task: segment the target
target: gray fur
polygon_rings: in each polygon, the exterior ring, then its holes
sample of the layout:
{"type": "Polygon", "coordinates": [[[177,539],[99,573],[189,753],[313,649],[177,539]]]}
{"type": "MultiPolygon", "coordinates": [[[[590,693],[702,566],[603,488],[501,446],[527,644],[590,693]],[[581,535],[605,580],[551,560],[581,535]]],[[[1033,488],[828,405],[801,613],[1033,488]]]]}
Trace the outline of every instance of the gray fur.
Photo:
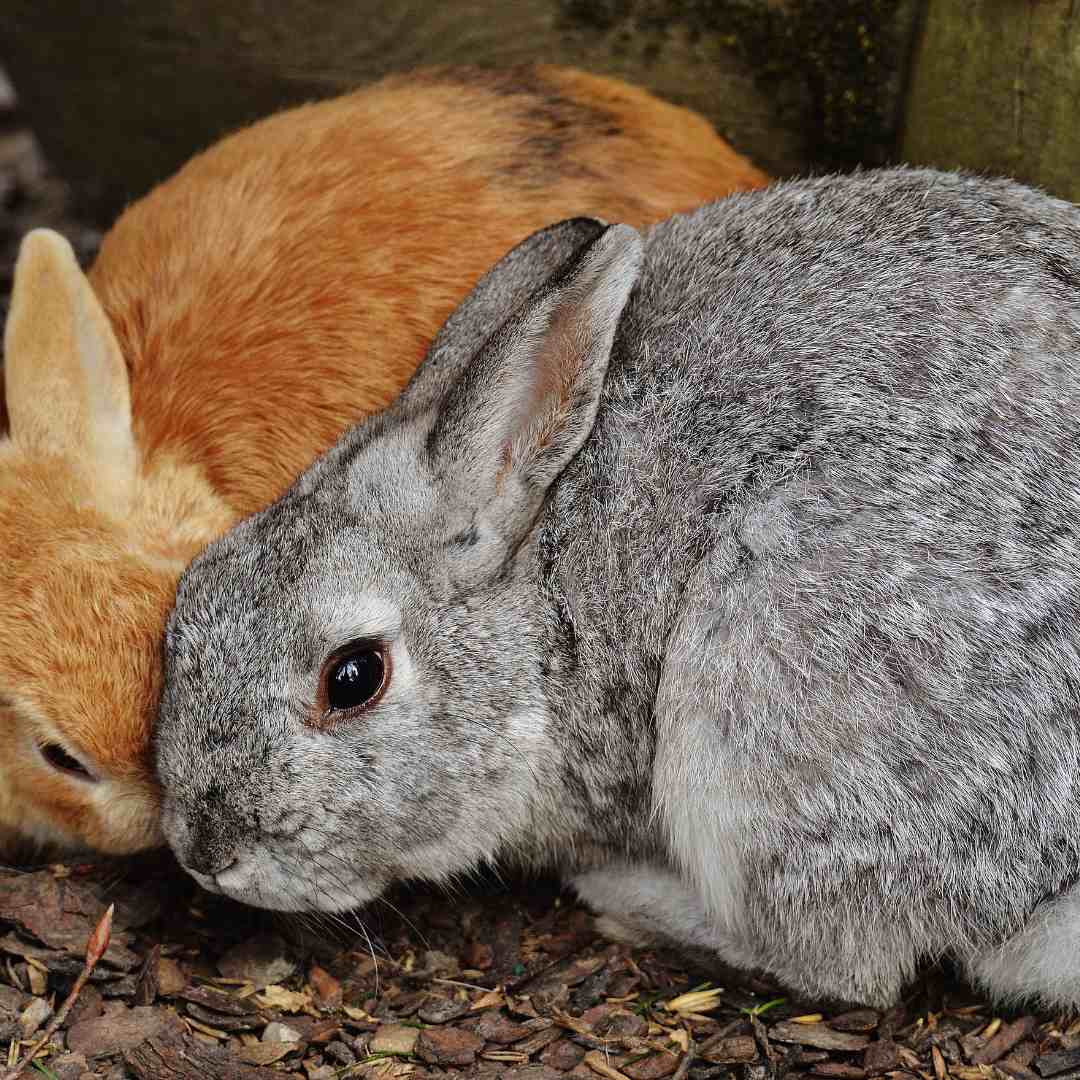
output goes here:
{"type": "Polygon", "coordinates": [[[282,500],[211,547],[185,574],[167,636],[166,681],[157,745],[168,838],[183,861],[210,886],[265,907],[340,909],[364,901],[398,878],[445,879],[487,859],[556,865],[614,921],[777,974],[799,992],[888,1004],[923,962],[952,954],[995,995],[1080,1005],[1080,792],[1080,210],[1010,182],[902,169],[785,183],[674,218],[649,231],[642,251],[631,229],[571,221],[530,238],[500,263],[454,315],[398,405],[347,434],[282,500]],[[308,722],[324,657],[361,635],[384,639],[395,664],[387,697],[356,720],[316,731],[308,722]]]}

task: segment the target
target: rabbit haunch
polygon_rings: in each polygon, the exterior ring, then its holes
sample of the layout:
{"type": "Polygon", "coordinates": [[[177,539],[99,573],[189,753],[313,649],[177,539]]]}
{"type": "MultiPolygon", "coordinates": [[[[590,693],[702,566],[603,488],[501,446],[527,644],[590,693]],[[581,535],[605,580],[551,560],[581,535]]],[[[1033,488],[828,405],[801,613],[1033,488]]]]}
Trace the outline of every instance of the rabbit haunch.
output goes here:
{"type": "Polygon", "coordinates": [[[777,975],[800,993],[886,1004],[925,961],[950,954],[993,993],[1080,1005],[1080,792],[1080,210],[1013,183],[903,169],[786,183],[668,220],[646,234],[576,219],[531,236],[495,266],[447,323],[400,401],[346,435],[278,502],[211,546],[184,574],[166,640],[166,681],[156,747],[167,837],[182,861],[209,887],[266,907],[340,909],[366,900],[398,878],[448,878],[483,858],[557,867],[609,921],[777,975]],[[313,715],[327,664],[352,642],[384,651],[394,674],[371,707],[313,715]]]}
{"type": "Polygon", "coordinates": [[[40,846],[130,852],[160,844],[159,799],[150,759],[150,733],[160,687],[160,640],[180,572],[197,552],[246,514],[269,504],[350,424],[388,404],[400,392],[449,311],[509,245],[555,218],[582,212],[644,224],[766,178],[714,133],[705,119],[616,80],[544,65],[499,71],[447,68],[394,76],[350,95],[282,112],[223,139],[127,210],[106,236],[88,281],[63,239],[42,229],[26,238],[19,257],[6,333],[3,377],[10,431],[0,433],[0,528],[4,564],[0,604],[0,858],[40,846]]]}

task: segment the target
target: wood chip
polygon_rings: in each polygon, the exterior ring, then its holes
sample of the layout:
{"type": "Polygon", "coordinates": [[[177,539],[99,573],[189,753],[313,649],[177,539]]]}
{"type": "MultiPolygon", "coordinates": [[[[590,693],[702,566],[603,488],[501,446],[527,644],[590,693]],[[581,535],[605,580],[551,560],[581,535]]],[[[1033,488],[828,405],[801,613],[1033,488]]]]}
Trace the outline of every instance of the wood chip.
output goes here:
{"type": "Polygon", "coordinates": [[[419,1028],[398,1024],[386,1024],[379,1028],[372,1037],[369,1043],[369,1049],[375,1053],[386,1053],[406,1056],[412,1054],[415,1048],[420,1032],[419,1028]]]}
{"type": "Polygon", "coordinates": [[[863,1008],[849,1011],[832,1018],[828,1022],[830,1027],[843,1032],[853,1032],[862,1033],[876,1030],[881,1018],[879,1013],[872,1009],[863,1008]]]}
{"type": "Polygon", "coordinates": [[[1003,1026],[998,1021],[998,1028],[985,1046],[972,1055],[972,1063],[978,1065],[995,1063],[1009,1052],[1014,1047],[1034,1031],[1037,1023],[1035,1017],[1027,1016],[1003,1026]]]}
{"type": "Polygon", "coordinates": [[[868,1045],[863,1058],[863,1067],[868,1077],[881,1075],[895,1070],[901,1062],[900,1048],[890,1039],[880,1039],[868,1045]]]}
{"type": "Polygon", "coordinates": [[[300,1042],[287,1042],[275,1041],[273,1042],[261,1042],[254,1045],[244,1046],[236,1052],[236,1056],[241,1060],[253,1065],[267,1066],[282,1060],[291,1054],[300,1051],[305,1045],[300,1042]]]}
{"type": "Polygon", "coordinates": [[[839,1032],[824,1024],[798,1024],[787,1021],[779,1021],[768,1029],[769,1038],[776,1041],[814,1047],[819,1049],[851,1052],[865,1049],[870,1041],[866,1036],[839,1032]]]}
{"type": "Polygon", "coordinates": [[[689,1032],[682,1028],[677,1028],[669,1033],[669,1039],[673,1042],[686,1054],[689,1050],[689,1045],[690,1039],[689,1032]]]}
{"type": "Polygon", "coordinates": [[[133,996],[133,1004],[139,1006],[148,1006],[153,1004],[157,997],[159,990],[160,977],[161,945],[156,943],[149,952],[137,976],[135,992],[133,996]]]}
{"type": "Polygon", "coordinates": [[[842,1062],[828,1061],[813,1065],[810,1071],[813,1075],[834,1078],[838,1080],[864,1080],[866,1073],[861,1067],[842,1062]]]}
{"type": "Polygon", "coordinates": [[[517,1051],[530,1056],[542,1050],[562,1037],[562,1033],[559,1028],[553,1027],[547,1029],[539,1030],[524,1040],[514,1044],[517,1051]]]}
{"type": "Polygon", "coordinates": [[[1065,1050],[1048,1053],[1034,1059],[1032,1063],[1035,1070],[1043,1077],[1052,1077],[1074,1068],[1080,1067],[1080,1048],[1065,1050]]]}
{"type": "Polygon", "coordinates": [[[701,1045],[698,1056],[713,1064],[734,1064],[754,1061],[757,1057],[757,1047],[755,1039],[749,1035],[725,1037],[711,1040],[701,1045]]]}
{"type": "Polygon", "coordinates": [[[661,1080],[672,1075],[677,1070],[680,1059],[671,1053],[656,1053],[639,1060],[624,1065],[622,1070],[630,1080],[661,1080]]]}
{"type": "Polygon", "coordinates": [[[42,997],[46,994],[48,983],[48,979],[47,970],[38,962],[27,958],[28,969],[27,974],[31,992],[38,997],[42,997]]]}
{"type": "Polygon", "coordinates": [[[200,1032],[220,1041],[227,1041],[229,1034],[222,1030],[201,1022],[190,1016],[184,1018],[185,1022],[191,1029],[200,1032]]]}
{"type": "Polygon", "coordinates": [[[289,990],[279,985],[269,985],[256,995],[255,999],[260,1005],[281,1010],[287,1013],[296,1013],[308,1011],[311,1007],[311,999],[308,994],[289,990]]]}
{"type": "Polygon", "coordinates": [[[501,990],[495,990],[484,993],[472,1003],[471,1010],[479,1010],[499,1007],[506,1003],[505,996],[501,990]]]}
{"type": "Polygon", "coordinates": [[[938,1046],[934,1045],[931,1049],[932,1064],[936,1080],[946,1080],[948,1073],[943,1056],[938,1046]]]}
{"type": "Polygon", "coordinates": [[[159,983],[158,992],[161,996],[168,997],[176,996],[188,986],[188,980],[186,974],[179,964],[174,959],[167,957],[161,957],[158,967],[158,977],[159,983]]]}
{"type": "Polygon", "coordinates": [[[149,1039],[160,1036],[173,1026],[183,1029],[181,1023],[170,1010],[147,1007],[139,1007],[131,1009],[124,1009],[72,1025],[67,1032],[67,1048],[72,1051],[85,1054],[89,1058],[103,1054],[119,1052],[135,1046],[149,1039]]]}
{"type": "Polygon", "coordinates": [[[178,995],[181,999],[217,1013],[237,1017],[250,1016],[258,1012],[255,1003],[241,999],[234,995],[206,986],[187,986],[178,995]]]}
{"type": "Polygon", "coordinates": [[[186,1002],[185,1007],[187,1016],[196,1020],[202,1024],[230,1033],[250,1031],[262,1025],[265,1021],[264,1017],[254,1013],[244,1016],[229,1016],[205,1009],[192,1002],[186,1002]]]}
{"type": "Polygon", "coordinates": [[[273,1080],[281,1077],[280,1073],[268,1068],[253,1066],[239,1060],[219,1045],[201,1042],[170,1028],[161,1037],[155,1037],[124,1052],[124,1061],[137,1080],[251,1080],[273,1080]]]}
{"type": "Polygon", "coordinates": [[[463,1028],[441,1027],[432,1027],[421,1030],[416,1043],[416,1054],[427,1063],[433,1065],[471,1065],[483,1048],[483,1041],[477,1036],[463,1028]]]}
{"type": "Polygon", "coordinates": [[[313,989],[319,1006],[325,1009],[335,1009],[342,1003],[342,988],[340,982],[323,968],[314,964],[309,971],[309,982],[313,989]]]}

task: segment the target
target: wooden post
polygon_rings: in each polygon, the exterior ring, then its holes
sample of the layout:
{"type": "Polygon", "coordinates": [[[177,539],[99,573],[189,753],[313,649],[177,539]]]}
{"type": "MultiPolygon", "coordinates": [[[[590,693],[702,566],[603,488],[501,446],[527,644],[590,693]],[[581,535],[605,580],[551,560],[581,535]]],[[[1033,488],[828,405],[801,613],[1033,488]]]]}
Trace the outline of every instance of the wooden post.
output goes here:
{"type": "Polygon", "coordinates": [[[930,0],[915,56],[903,127],[902,156],[910,162],[1008,175],[1043,188],[1060,197],[1080,202],[1080,0],[930,0]]]}

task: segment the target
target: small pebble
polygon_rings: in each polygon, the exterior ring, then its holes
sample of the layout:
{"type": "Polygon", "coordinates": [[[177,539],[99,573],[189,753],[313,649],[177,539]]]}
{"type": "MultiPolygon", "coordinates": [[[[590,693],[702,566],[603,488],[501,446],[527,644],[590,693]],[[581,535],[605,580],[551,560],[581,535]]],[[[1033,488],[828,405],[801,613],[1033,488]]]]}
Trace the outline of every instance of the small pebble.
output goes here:
{"type": "Polygon", "coordinates": [[[441,1024],[458,1018],[466,1014],[471,1009],[468,1001],[463,1002],[443,997],[432,997],[425,1001],[418,1010],[417,1015],[419,1019],[425,1023],[434,1024],[441,1024]]]}
{"type": "Polygon", "coordinates": [[[540,1061],[544,1064],[563,1072],[567,1071],[580,1064],[584,1057],[585,1049],[565,1038],[560,1038],[544,1049],[539,1056],[540,1061]]]}
{"type": "Polygon", "coordinates": [[[260,1041],[267,1043],[272,1042],[293,1043],[301,1041],[301,1033],[294,1028],[279,1021],[274,1021],[267,1024],[260,1041]]]}
{"type": "Polygon", "coordinates": [[[339,1040],[333,1040],[327,1044],[325,1050],[326,1056],[335,1061],[341,1066],[346,1067],[353,1065],[356,1061],[356,1057],[352,1050],[343,1042],[339,1040]]]}

